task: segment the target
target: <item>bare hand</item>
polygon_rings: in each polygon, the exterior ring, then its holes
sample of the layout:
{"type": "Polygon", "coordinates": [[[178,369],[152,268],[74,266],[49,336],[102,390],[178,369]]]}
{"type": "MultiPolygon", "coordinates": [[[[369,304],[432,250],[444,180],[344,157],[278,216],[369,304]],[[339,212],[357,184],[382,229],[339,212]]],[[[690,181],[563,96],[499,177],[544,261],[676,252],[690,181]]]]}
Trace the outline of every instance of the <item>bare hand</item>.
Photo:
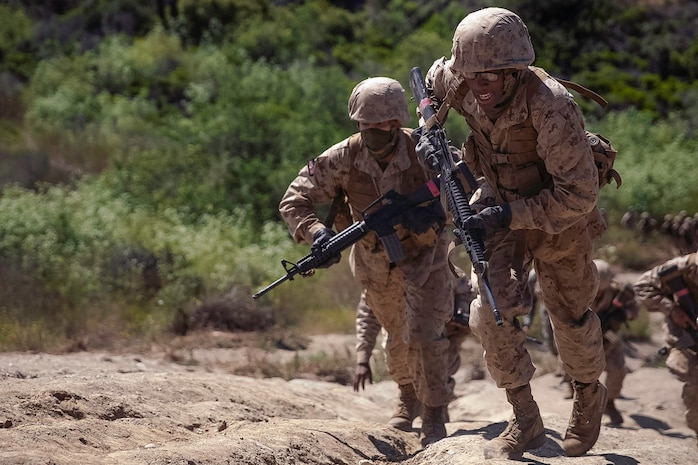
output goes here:
{"type": "Polygon", "coordinates": [[[357,392],[359,391],[359,386],[361,389],[365,389],[365,384],[367,380],[372,385],[372,372],[369,363],[356,364],[355,374],[353,386],[353,390],[357,392]]]}

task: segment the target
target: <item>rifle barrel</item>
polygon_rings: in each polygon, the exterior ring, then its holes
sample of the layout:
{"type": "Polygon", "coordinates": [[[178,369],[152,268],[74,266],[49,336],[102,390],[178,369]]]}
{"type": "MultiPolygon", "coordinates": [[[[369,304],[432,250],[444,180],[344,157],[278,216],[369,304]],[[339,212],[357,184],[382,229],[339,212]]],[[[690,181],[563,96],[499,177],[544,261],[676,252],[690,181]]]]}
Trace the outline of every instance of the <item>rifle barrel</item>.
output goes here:
{"type": "Polygon", "coordinates": [[[272,283],[260,290],[252,296],[255,300],[262,296],[271,290],[276,287],[290,278],[290,274],[286,274],[272,283]]]}

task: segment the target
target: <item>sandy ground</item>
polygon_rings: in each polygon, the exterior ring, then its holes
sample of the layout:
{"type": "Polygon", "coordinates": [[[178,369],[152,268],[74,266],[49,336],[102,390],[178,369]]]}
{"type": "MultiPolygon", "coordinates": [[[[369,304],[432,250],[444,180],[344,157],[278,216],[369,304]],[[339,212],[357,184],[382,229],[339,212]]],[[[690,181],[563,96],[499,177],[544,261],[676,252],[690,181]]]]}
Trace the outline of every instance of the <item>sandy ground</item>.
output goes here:
{"type": "MultiPolygon", "coordinates": [[[[136,353],[2,353],[0,357],[0,464],[120,464],[181,464],[185,465],[224,464],[304,465],[309,464],[383,464],[434,465],[477,464],[485,462],[482,452],[484,443],[502,431],[511,412],[503,393],[482,370],[481,349],[474,339],[463,344],[464,363],[457,375],[456,398],[449,407],[448,437],[422,451],[418,439],[419,418],[414,433],[401,432],[386,426],[397,391],[395,384],[386,380],[369,386],[357,394],[348,386],[312,379],[257,378],[232,375],[233,368],[265,355],[253,347],[204,349],[179,345],[177,349],[158,347],[136,353]]],[[[621,428],[603,426],[599,442],[585,457],[565,458],[561,443],[571,409],[559,379],[553,372],[535,377],[531,385],[546,425],[547,441],[542,448],[525,454],[520,463],[543,464],[698,464],[695,433],[685,426],[680,383],[654,362],[657,343],[637,344],[628,360],[633,371],[628,375],[619,407],[626,419],[621,428]]],[[[265,354],[270,357],[298,357],[315,353],[353,350],[353,336],[318,336],[303,353],[281,351],[265,354]]],[[[531,348],[539,366],[551,365],[550,354],[531,348]]],[[[491,464],[516,462],[490,459],[491,464]]],[[[218,333],[209,338],[227,337],[218,333]]]]}

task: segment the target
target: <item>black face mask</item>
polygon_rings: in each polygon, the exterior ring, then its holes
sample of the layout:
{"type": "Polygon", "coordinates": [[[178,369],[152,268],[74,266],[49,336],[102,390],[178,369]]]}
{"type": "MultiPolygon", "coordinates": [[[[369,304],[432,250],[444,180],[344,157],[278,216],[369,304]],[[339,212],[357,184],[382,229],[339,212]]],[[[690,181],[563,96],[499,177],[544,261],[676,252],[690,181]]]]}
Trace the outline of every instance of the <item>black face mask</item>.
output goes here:
{"type": "Polygon", "coordinates": [[[362,138],[369,150],[369,152],[378,163],[385,163],[387,159],[391,156],[397,146],[398,138],[398,131],[394,129],[386,131],[375,128],[372,128],[361,131],[362,138]]]}
{"type": "Polygon", "coordinates": [[[366,146],[372,151],[380,151],[388,145],[393,138],[393,131],[386,131],[376,128],[368,128],[370,129],[361,130],[361,136],[366,146]]]}

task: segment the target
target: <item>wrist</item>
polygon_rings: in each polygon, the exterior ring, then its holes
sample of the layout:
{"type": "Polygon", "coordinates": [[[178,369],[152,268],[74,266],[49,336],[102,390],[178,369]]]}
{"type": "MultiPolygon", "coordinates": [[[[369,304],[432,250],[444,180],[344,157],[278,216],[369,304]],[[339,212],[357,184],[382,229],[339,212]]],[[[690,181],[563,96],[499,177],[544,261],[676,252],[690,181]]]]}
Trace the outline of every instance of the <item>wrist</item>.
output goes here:
{"type": "Polygon", "coordinates": [[[315,235],[320,231],[324,229],[325,229],[325,225],[319,221],[314,224],[308,228],[308,235],[309,239],[307,242],[311,244],[312,244],[315,238],[315,235]]]}

